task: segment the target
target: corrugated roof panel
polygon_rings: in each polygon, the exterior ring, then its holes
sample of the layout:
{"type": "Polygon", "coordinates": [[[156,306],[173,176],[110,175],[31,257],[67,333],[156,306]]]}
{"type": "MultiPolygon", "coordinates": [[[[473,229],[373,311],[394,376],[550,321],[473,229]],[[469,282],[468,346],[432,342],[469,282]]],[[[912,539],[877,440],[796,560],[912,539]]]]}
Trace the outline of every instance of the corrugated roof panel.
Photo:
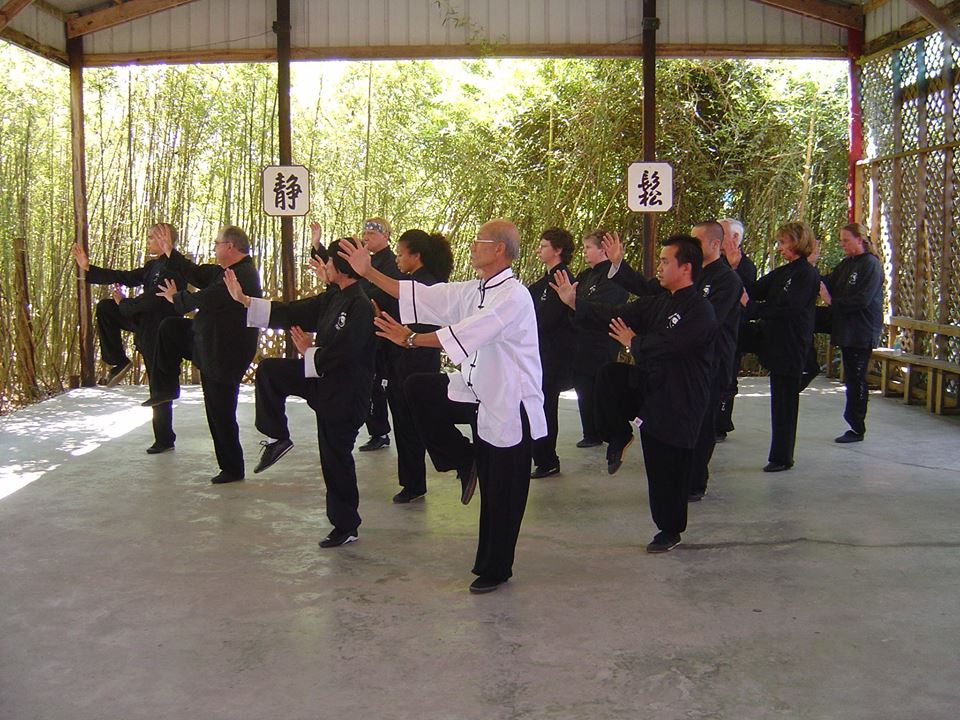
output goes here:
{"type": "Polygon", "coordinates": [[[9,24],[9,28],[32,38],[42,44],[63,52],[67,51],[63,24],[56,18],[45,12],[39,10],[33,6],[26,6],[9,24]]]}

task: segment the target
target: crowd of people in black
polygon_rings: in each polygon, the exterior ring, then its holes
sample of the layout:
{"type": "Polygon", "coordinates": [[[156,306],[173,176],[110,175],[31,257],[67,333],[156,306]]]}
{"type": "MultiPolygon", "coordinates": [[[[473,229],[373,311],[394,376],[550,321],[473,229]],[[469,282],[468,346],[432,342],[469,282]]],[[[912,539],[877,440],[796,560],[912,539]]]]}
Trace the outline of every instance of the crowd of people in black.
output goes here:
{"type": "Polygon", "coordinates": [[[714,446],[734,430],[733,409],[741,358],[753,352],[770,374],[771,442],[765,473],[793,468],[800,393],[819,370],[813,350],[814,331],[827,332],[841,350],[846,390],[844,418],[850,427],[835,442],[862,442],[866,432],[868,360],[880,334],[883,272],[863,227],[846,224],[839,233],[845,260],[825,276],[816,270],[817,242],[807,225],[787,222],[775,234],[784,263],[761,277],[741,248],[744,227],[737,219],[708,220],[662,242],[656,276],[648,279],[628,264],[618,233],[599,229],[581,238],[584,270],[575,277],[569,268],[576,248],[572,234],[558,227],[543,231],[537,249],[545,274],[527,289],[511,272],[520,251],[520,235],[512,222],[497,219],[481,226],[469,249],[476,280],[449,282],[454,257],[445,237],[415,229],[402,233],[392,249],[390,222],[380,217],[366,220],[360,239],[345,237],[323,247],[319,225],[313,224],[310,266],[326,289],[293,303],[265,300],[246,234],[234,225],[221,229],[214,244],[215,264],[196,264],[176,250],[177,231],[167,223],[155,224],[148,233],[149,262],[134,271],[95,267],[79,245],[72,252],[87,282],[144,288],[129,298],[117,288],[95,308],[102,359],[110,368],[105,385],[117,385],[131,368],[120,334],[131,330],[149,375],[154,441],[146,453],[159,454],[174,449],[173,413],[183,359],[191,359],[199,371],[206,414],[219,468],[213,484],[244,480],[245,468],[236,415],[240,383],[256,353],[258,328],[287,329],[302,359],[262,358],[255,374],[256,429],[266,437],[254,474],[270,468],[293,448],[285,407],[288,396],[302,397],[314,411],[330,531],[320,547],[340,547],[359,538],[359,495],[353,450],[364,423],[370,436],[358,450],[368,452],[389,446],[392,431],[397,452],[398,505],[420,500],[427,493],[426,455],[438,472],[457,472],[461,503],[468,504],[479,485],[481,499],[479,535],[471,593],[494,591],[510,578],[530,481],[561,473],[558,411],[561,392],[575,388],[582,431],[577,449],[605,446],[607,472],[617,473],[636,434],[640,437],[656,534],[646,548],[651,554],[671,551],[686,530],[688,504],[705,498],[714,446]],[[459,371],[441,371],[441,351],[459,371]],[[472,428],[468,438],[456,426],[472,428]]]}

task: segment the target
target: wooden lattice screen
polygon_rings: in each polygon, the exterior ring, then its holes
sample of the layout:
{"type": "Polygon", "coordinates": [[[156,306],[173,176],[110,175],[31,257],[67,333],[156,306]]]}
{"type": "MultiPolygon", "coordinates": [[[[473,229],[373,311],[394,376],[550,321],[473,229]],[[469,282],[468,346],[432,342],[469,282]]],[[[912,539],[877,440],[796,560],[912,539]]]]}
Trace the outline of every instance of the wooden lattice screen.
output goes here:
{"type": "MultiPolygon", "coordinates": [[[[884,263],[887,279],[887,311],[896,314],[933,322],[960,324],[960,177],[960,143],[957,138],[956,123],[960,116],[960,49],[938,33],[863,63],[860,73],[867,156],[857,167],[856,217],[869,228],[884,263]]],[[[956,362],[960,360],[960,342],[940,349],[956,362]]],[[[905,349],[928,354],[933,348],[913,347],[913,338],[903,338],[905,349]]]]}

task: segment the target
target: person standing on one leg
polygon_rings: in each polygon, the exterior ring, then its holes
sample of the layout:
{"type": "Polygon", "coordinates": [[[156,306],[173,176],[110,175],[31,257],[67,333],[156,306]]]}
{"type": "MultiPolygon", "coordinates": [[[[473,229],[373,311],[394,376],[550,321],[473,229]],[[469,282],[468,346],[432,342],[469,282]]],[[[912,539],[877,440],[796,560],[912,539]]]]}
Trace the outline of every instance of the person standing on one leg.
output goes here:
{"type": "MultiPolygon", "coordinates": [[[[389,344],[383,341],[378,341],[376,355],[376,374],[370,398],[370,403],[366,426],[369,436],[368,440],[358,449],[362,452],[369,452],[390,446],[387,390],[390,374],[389,361],[390,357],[389,344]]],[[[371,256],[372,267],[392,278],[401,278],[402,274],[397,266],[396,257],[390,246],[391,225],[384,217],[373,217],[364,222],[362,237],[364,247],[371,256]]],[[[397,311],[397,301],[364,279],[360,280],[363,290],[382,310],[396,317],[397,311]]]]}
{"type": "Polygon", "coordinates": [[[534,467],[531,478],[544,478],[560,472],[560,462],[556,449],[558,429],[559,394],[572,386],[571,348],[575,346],[576,334],[569,309],[548,286],[551,278],[554,273],[564,273],[571,282],[572,278],[567,266],[574,251],[573,238],[569,232],[560,228],[549,228],[542,233],[538,249],[538,256],[547,268],[545,274],[529,288],[536,310],[540,353],[543,375],[544,409],[547,422],[548,432],[546,436],[533,442],[532,450],[534,467]]]}
{"type": "Polygon", "coordinates": [[[851,428],[834,440],[838,443],[862,442],[866,432],[865,422],[869,393],[866,378],[867,366],[873,349],[878,346],[882,327],[883,271],[865,228],[857,222],[844,226],[840,231],[840,243],[845,257],[829,275],[822,279],[820,296],[831,309],[832,322],[831,343],[841,349],[846,391],[846,401],[843,417],[851,428]]]}
{"type": "Polygon", "coordinates": [[[206,415],[220,471],[210,482],[217,484],[244,480],[245,468],[236,415],[240,383],[256,352],[258,333],[257,328],[246,328],[246,311],[231,298],[224,281],[224,271],[232,268],[246,295],[262,296],[259,273],[249,253],[250,247],[248,236],[239,227],[227,226],[220,231],[214,244],[216,264],[197,265],[174,249],[169,233],[160,231],[159,241],[171,269],[181,274],[197,291],[181,290],[175,282],[168,280],[158,291],[180,314],[196,310],[195,318],[167,318],[159,328],[155,370],[150,379],[151,396],[143,405],[156,406],[177,399],[180,393],[179,379],[181,359],[191,359],[200,371],[206,415]]]}
{"type": "Polygon", "coordinates": [[[665,291],[617,307],[583,300],[563,278],[553,286],[565,303],[576,309],[577,323],[609,328],[609,333],[635,358],[635,365],[609,363],[599,372],[597,384],[598,403],[603,409],[598,415],[608,447],[608,472],[613,473],[620,469],[624,452],[634,438],[630,422],[637,416],[642,422],[640,427],[652,517],[659,531],[645,549],[652,553],[668,552],[679,543],[686,528],[689,486],[694,450],[710,394],[710,382],[714,367],[715,339],[718,327],[712,306],[695,286],[704,261],[698,241],[690,236],[671,236],[662,247],[656,278],[665,291]]]}
{"type": "MultiPolygon", "coordinates": [[[[182,277],[168,269],[167,259],[160,249],[158,238],[161,226],[166,228],[172,243],[176,242],[177,231],[170,224],[153,224],[148,235],[148,254],[153,257],[140,268],[126,271],[103,268],[90,264],[86,252],[76,243],[73,247],[73,255],[78,265],[85,273],[86,282],[93,284],[119,284],[129,287],[143,286],[142,294],[128,299],[115,289],[112,298],[101,300],[96,307],[96,319],[102,359],[112,367],[105,386],[113,387],[124,378],[131,366],[122,344],[121,331],[133,331],[135,347],[140,351],[149,376],[154,373],[154,356],[160,324],[165,318],[177,316],[177,312],[170,303],[157,296],[160,285],[169,279],[181,285],[185,284],[182,277]]],[[[149,454],[159,454],[174,448],[176,438],[172,424],[172,403],[165,403],[153,407],[153,422],[154,443],[145,451],[149,454]]]]}
{"type": "Polygon", "coordinates": [[[373,308],[350,265],[336,254],[343,240],[330,244],[325,267],[315,257],[310,263],[318,277],[325,278],[332,287],[319,295],[289,303],[252,298],[246,295],[233,272],[227,271],[225,281],[231,297],[247,308],[246,321],[251,327],[289,329],[303,359],[268,358],[261,361],[256,372],[256,428],[273,441],[265,443],[260,461],[254,472],[259,473],[273,465],[293,447],[285,411],[286,398],[292,395],[304,398],[316,414],[318,444],[322,474],[326,490],[326,512],[332,529],[319,545],[327,549],[356,541],[360,524],[358,484],[352,452],[359,429],[367,413],[367,401],[374,374],[374,347],[373,308]]]}
{"type": "MultiPolygon", "coordinates": [[[[481,494],[479,540],[473,572],[478,578],[469,586],[472,593],[486,593],[497,589],[512,576],[514,555],[529,488],[531,454],[530,441],[547,435],[543,406],[542,379],[534,305],[528,290],[513,276],[511,266],[520,249],[520,236],[513,222],[493,219],[482,226],[470,248],[471,262],[481,279],[467,282],[438,284],[428,287],[411,280],[396,281],[370,267],[369,255],[358,248],[342,247],[341,252],[357,272],[399,300],[401,322],[416,322],[440,325],[438,332],[415,334],[385,313],[376,319],[378,334],[403,347],[441,347],[462,370],[448,375],[413,375],[405,384],[417,417],[417,426],[435,464],[442,472],[444,462],[460,467],[452,452],[458,453],[463,463],[475,459],[481,494]],[[453,423],[465,421],[475,426],[475,448],[456,430],[453,423]],[[431,387],[431,393],[418,396],[417,389],[431,387]]],[[[463,495],[469,501],[469,483],[463,495]]]]}

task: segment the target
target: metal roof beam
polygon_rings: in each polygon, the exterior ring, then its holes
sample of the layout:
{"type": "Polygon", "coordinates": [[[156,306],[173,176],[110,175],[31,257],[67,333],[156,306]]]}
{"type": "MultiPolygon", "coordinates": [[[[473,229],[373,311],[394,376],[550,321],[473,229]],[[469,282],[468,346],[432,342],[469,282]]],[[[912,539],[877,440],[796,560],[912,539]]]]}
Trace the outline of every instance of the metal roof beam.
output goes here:
{"type": "Polygon", "coordinates": [[[960,45],[960,29],[957,24],[945,12],[928,0],[906,0],[908,4],[915,8],[920,14],[924,18],[937,29],[944,33],[955,45],[960,45]]]}
{"type": "Polygon", "coordinates": [[[124,23],[194,1],[195,0],[128,0],[127,2],[83,15],[70,18],[67,23],[67,37],[71,39],[119,25],[124,23]]]}
{"type": "Polygon", "coordinates": [[[862,7],[858,5],[839,5],[823,0],[751,0],[759,4],[778,8],[782,10],[812,18],[829,24],[855,30],[862,30],[864,26],[864,16],[862,7]]]}

